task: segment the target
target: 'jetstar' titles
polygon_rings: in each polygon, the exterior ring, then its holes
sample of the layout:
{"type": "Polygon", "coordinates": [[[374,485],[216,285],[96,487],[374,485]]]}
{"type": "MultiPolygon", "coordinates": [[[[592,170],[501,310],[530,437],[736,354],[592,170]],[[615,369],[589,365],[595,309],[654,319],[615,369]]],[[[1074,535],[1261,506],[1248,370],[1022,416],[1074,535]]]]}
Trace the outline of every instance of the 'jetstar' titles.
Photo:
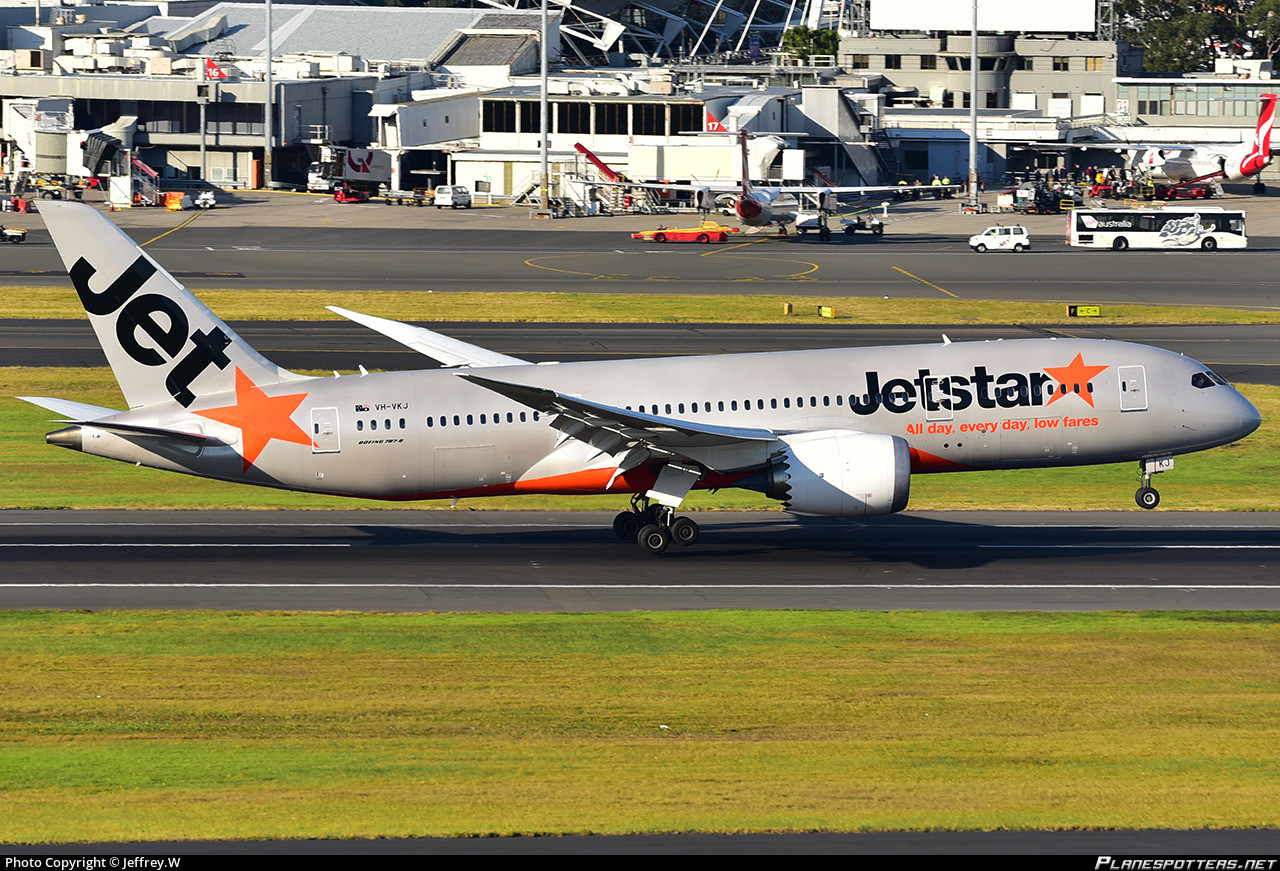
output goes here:
{"type": "MultiPolygon", "coordinates": [[[[882,383],[880,373],[871,370],[865,373],[865,393],[850,396],[850,409],[858,415],[870,415],[882,408],[892,413],[907,413],[921,406],[928,412],[961,411],[972,406],[987,409],[1043,406],[1069,391],[1079,394],[1092,406],[1092,387],[1089,383],[1068,385],[1044,372],[991,374],[985,366],[975,366],[970,375],[934,375],[927,369],[918,369],[915,379],[893,378],[882,383]],[[1045,386],[1061,384],[1062,395],[1045,386]]],[[[1088,367],[1090,376],[1108,367],[1088,367]]]]}

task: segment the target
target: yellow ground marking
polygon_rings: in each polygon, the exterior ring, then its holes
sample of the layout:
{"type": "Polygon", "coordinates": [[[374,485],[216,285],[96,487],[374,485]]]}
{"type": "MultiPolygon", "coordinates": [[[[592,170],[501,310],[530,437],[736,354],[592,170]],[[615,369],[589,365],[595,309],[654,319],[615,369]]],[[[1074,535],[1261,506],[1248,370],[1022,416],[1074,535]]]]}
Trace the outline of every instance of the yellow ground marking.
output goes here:
{"type": "Polygon", "coordinates": [[[724,247],[718,247],[712,250],[703,253],[699,255],[704,257],[714,254],[733,250],[753,244],[757,244],[765,240],[763,237],[758,239],[747,240],[735,245],[724,247]]]}
{"type": "Polygon", "coordinates": [[[525,264],[531,267],[570,274],[589,276],[594,276],[599,273],[590,273],[579,271],[564,269],[556,267],[542,265],[534,261],[545,258],[531,258],[524,260],[525,264]]]}
{"type": "Polygon", "coordinates": [[[145,242],[141,243],[141,246],[145,246],[161,238],[186,226],[192,222],[207,210],[199,209],[193,215],[181,224],[145,242]]]}
{"type": "Polygon", "coordinates": [[[896,266],[892,268],[901,273],[918,282],[933,288],[954,298],[959,299],[958,295],[911,273],[896,266]]]}

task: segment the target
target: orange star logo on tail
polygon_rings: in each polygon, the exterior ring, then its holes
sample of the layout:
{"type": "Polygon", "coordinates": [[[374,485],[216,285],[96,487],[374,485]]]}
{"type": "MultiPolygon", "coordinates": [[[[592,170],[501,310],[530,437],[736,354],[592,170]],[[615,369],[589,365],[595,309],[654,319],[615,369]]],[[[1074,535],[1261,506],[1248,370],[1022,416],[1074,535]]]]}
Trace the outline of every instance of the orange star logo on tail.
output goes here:
{"type": "Polygon", "coordinates": [[[1086,387],[1092,378],[1109,367],[1105,365],[1099,366],[1090,366],[1083,363],[1082,354],[1077,354],[1072,362],[1066,366],[1058,367],[1043,367],[1043,370],[1056,380],[1059,384],[1066,388],[1066,393],[1058,389],[1046,405],[1051,405],[1059,399],[1071,393],[1076,393],[1093,408],[1094,404],[1092,392],[1086,387]]]}
{"type": "Polygon", "coordinates": [[[312,438],[290,418],[308,394],[295,394],[272,397],[268,396],[237,367],[235,374],[236,401],[233,405],[199,411],[194,413],[239,429],[242,435],[244,466],[246,472],[272,439],[312,446],[312,438]]]}

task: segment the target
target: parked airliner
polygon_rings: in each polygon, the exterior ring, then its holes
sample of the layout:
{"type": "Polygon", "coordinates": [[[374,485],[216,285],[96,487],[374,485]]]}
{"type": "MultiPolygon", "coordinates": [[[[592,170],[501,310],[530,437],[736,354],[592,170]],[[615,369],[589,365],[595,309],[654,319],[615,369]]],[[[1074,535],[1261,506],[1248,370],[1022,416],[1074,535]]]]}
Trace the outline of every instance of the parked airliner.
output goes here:
{"type": "MultiPolygon", "coordinates": [[[[741,178],[733,182],[693,184],[656,182],[636,182],[619,175],[579,142],[574,147],[606,176],[602,184],[630,189],[675,190],[694,193],[697,207],[705,213],[717,209],[717,203],[727,198],[731,203],[732,210],[746,227],[767,227],[776,225],[784,235],[789,224],[802,233],[814,228],[824,242],[832,235],[826,219],[837,210],[839,195],[902,192],[902,186],[799,186],[757,185],[752,183],[748,153],[748,131],[738,133],[741,155],[741,178]]],[[[927,187],[930,193],[961,189],[957,185],[927,187]]]]}
{"type": "Polygon", "coordinates": [[[1136,144],[1127,147],[1135,153],[1133,167],[1154,181],[1185,182],[1204,180],[1236,182],[1254,178],[1254,194],[1265,194],[1265,186],[1256,176],[1272,162],[1270,144],[1277,94],[1266,94],[1261,97],[1260,114],[1253,136],[1245,142],[1190,145],[1172,144],[1136,144]]]}
{"type": "Polygon", "coordinates": [[[521,494],[631,494],[633,507],[614,520],[616,534],[653,554],[698,540],[698,525],[675,513],[693,488],[739,487],[762,491],[798,514],[848,517],[898,512],[907,506],[913,473],[1137,462],[1142,485],[1136,500],[1149,509],[1159,501],[1150,476],[1171,468],[1174,456],[1233,442],[1259,427],[1260,414],[1243,396],[1199,362],[1174,353],[1137,344],[1064,338],[926,345],[535,365],[418,327],[340,309],[333,310],[439,361],[444,369],[311,377],[281,369],[257,353],[102,214],[86,204],[50,201],[40,209],[129,406],[123,411],[52,397],[23,397],[57,414],[64,425],[46,436],[52,445],[145,466],[248,484],[383,500],[417,500],[521,494]]]}

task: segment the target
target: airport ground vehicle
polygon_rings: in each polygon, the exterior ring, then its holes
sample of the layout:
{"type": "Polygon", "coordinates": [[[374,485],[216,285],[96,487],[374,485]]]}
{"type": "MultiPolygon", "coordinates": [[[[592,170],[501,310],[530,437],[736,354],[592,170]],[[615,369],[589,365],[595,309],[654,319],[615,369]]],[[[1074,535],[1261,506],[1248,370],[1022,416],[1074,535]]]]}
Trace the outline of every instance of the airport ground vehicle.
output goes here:
{"type": "Polygon", "coordinates": [[[197,208],[204,209],[212,209],[216,207],[217,203],[216,196],[212,190],[203,190],[194,198],[194,204],[197,208]]]}
{"type": "Polygon", "coordinates": [[[1068,215],[1067,238],[1068,245],[1118,250],[1135,249],[1196,249],[1208,251],[1247,247],[1245,212],[1214,207],[1170,207],[1155,209],[1078,209],[1068,215]]]}
{"type": "Polygon", "coordinates": [[[334,198],[337,202],[344,203],[355,203],[366,202],[370,199],[370,195],[368,191],[358,186],[347,184],[343,184],[334,191],[334,198]]]}
{"type": "Polygon", "coordinates": [[[728,241],[729,235],[739,233],[739,228],[725,226],[713,221],[705,221],[697,228],[680,229],[660,226],[654,230],[634,233],[630,237],[634,240],[652,241],[658,243],[675,242],[689,242],[706,243],[728,241]]]}
{"type": "Polygon", "coordinates": [[[470,190],[464,186],[456,185],[443,185],[435,189],[433,200],[435,207],[439,209],[447,206],[454,209],[462,207],[468,209],[472,207],[473,198],[470,190]]]}
{"type": "Polygon", "coordinates": [[[1020,252],[1030,249],[1031,245],[1029,233],[1026,228],[1020,225],[997,225],[986,228],[982,233],[969,237],[969,247],[976,252],[1007,250],[1015,252],[1020,252]]]}
{"type": "Polygon", "coordinates": [[[27,234],[27,230],[20,228],[11,228],[0,225],[0,239],[11,244],[19,244],[25,241],[27,234]]]}
{"type": "MultiPolygon", "coordinates": [[[[893,513],[907,507],[912,474],[1136,462],[1141,486],[1134,498],[1146,509],[1160,501],[1149,480],[1172,467],[1175,456],[1234,442],[1257,429],[1262,419],[1250,402],[1202,364],[1175,352],[1137,344],[1067,337],[793,351],[536,364],[408,324],[337,308],[331,310],[430,357],[446,368],[317,377],[291,372],[265,359],[102,214],[83,204],[59,201],[45,209],[44,220],[119,384],[127,411],[47,396],[23,399],[51,411],[59,427],[45,436],[50,444],[83,453],[203,477],[286,489],[395,501],[539,494],[631,494],[633,508],[614,517],[614,533],[651,555],[698,540],[698,524],[675,513],[692,490],[736,487],[760,491],[800,515],[855,517],[893,513]]],[[[832,536],[857,535],[853,526],[832,527],[832,536]]]]}
{"type": "Polygon", "coordinates": [[[1146,200],[1206,199],[1212,198],[1215,194],[1215,190],[1211,184],[1203,182],[1183,182],[1174,184],[1165,184],[1161,183],[1142,185],[1142,197],[1146,200]]]}
{"type": "Polygon", "coordinates": [[[417,188],[409,191],[397,190],[384,190],[379,194],[387,205],[411,205],[420,207],[431,203],[432,199],[431,192],[424,188],[417,188]]]}
{"type": "Polygon", "coordinates": [[[875,235],[883,235],[886,224],[881,219],[874,217],[866,217],[859,215],[852,219],[841,218],[840,222],[843,226],[843,232],[849,236],[858,232],[869,232],[875,235]]]}
{"type": "Polygon", "coordinates": [[[366,189],[389,183],[391,179],[391,166],[390,155],[381,151],[325,145],[320,147],[319,159],[309,165],[307,173],[307,191],[312,192],[330,192],[354,184],[366,189]]]}

